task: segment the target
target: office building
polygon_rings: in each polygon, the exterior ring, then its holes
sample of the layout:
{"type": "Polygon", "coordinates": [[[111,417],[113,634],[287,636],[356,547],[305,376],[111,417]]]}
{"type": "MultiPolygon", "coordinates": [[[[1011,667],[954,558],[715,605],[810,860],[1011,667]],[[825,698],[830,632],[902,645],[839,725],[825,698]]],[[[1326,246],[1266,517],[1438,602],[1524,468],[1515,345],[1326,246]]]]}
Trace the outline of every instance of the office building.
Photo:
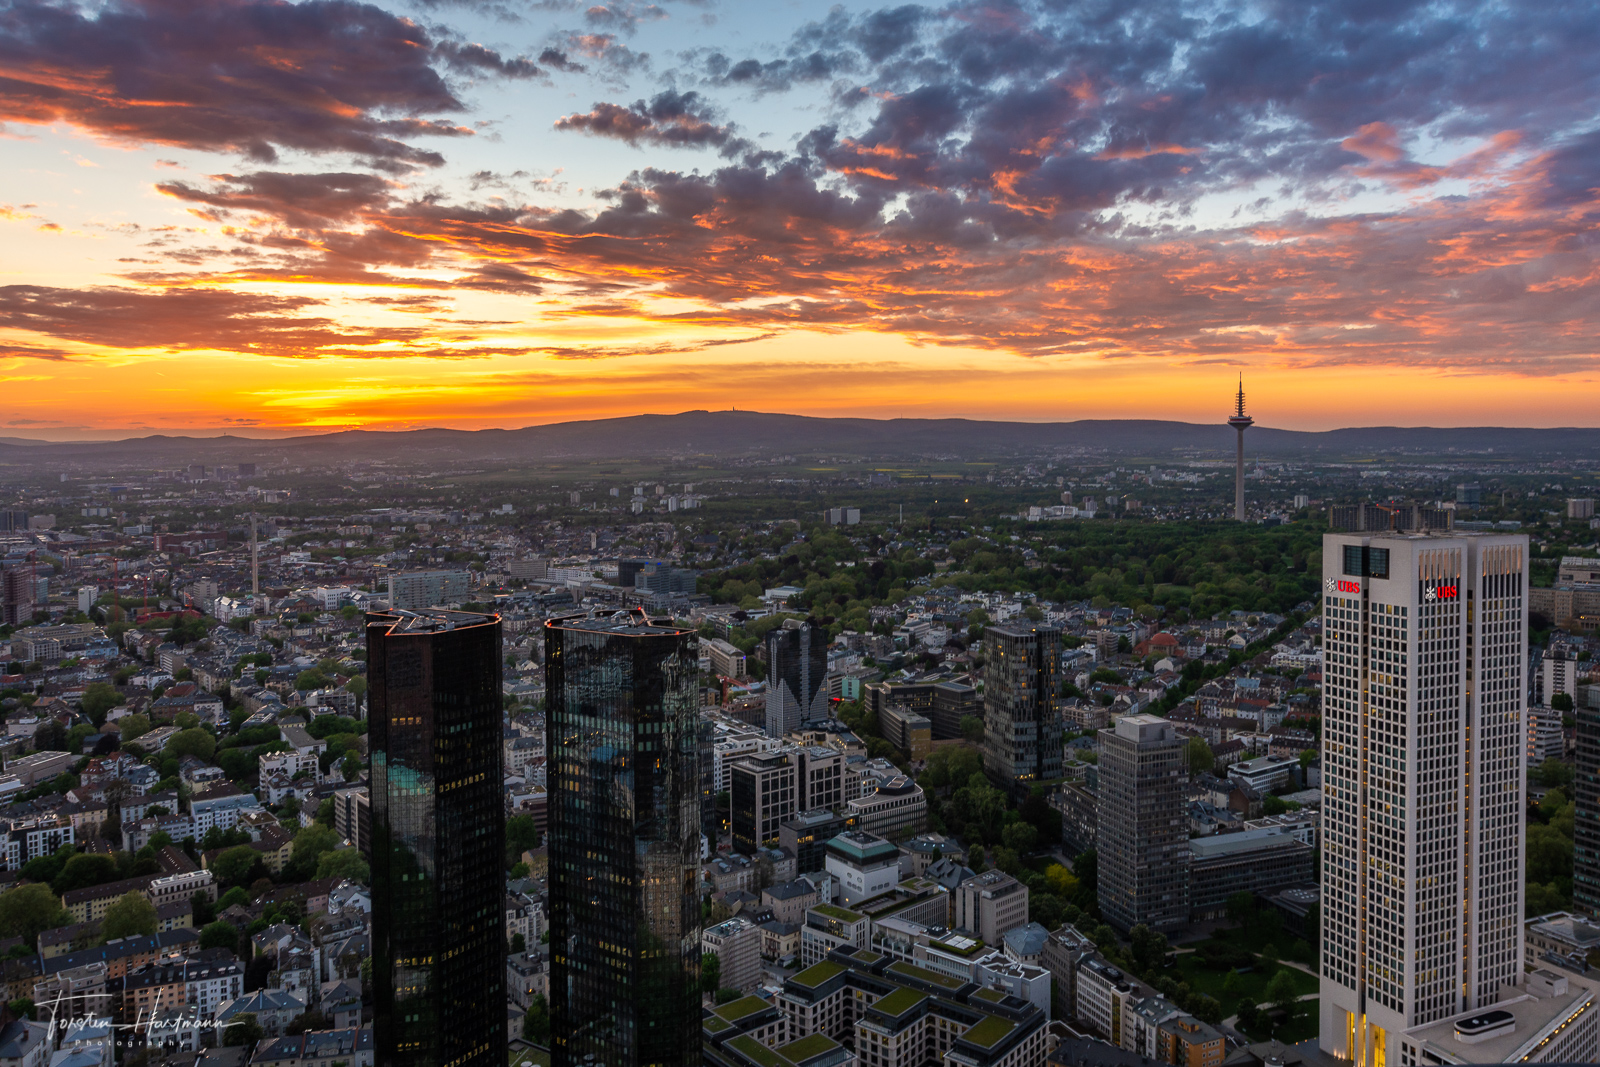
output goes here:
{"type": "Polygon", "coordinates": [[[923,715],[902,705],[891,704],[878,713],[879,734],[912,761],[925,759],[931,754],[932,728],[930,720],[923,715]]]}
{"type": "Polygon", "coordinates": [[[702,642],[702,648],[708,659],[710,670],[716,674],[732,678],[740,678],[746,674],[746,655],[731,643],[719,638],[713,638],[702,642]]]}
{"type": "Polygon", "coordinates": [[[1191,922],[1219,921],[1228,917],[1228,901],[1235,894],[1245,891],[1253,895],[1311,882],[1313,878],[1313,848],[1287,828],[1269,827],[1197,838],[1187,842],[1190,854],[1188,894],[1191,922]]]}
{"type": "Polygon", "coordinates": [[[698,572],[691,569],[675,567],[665,563],[646,563],[638,568],[634,576],[633,586],[638,592],[661,596],[691,596],[696,590],[698,572]]]}
{"type": "Polygon", "coordinates": [[[22,626],[32,621],[36,603],[38,583],[33,565],[28,563],[20,563],[0,570],[0,623],[10,626],[22,626]]]}
{"type": "Polygon", "coordinates": [[[1528,541],[1524,535],[1469,534],[1405,536],[1324,535],[1324,678],[1321,1047],[1326,1052],[1363,1063],[1402,1062],[1402,1034],[1490,1008],[1523,978],[1522,903],[1528,541]]]}
{"type": "Polygon", "coordinates": [[[932,739],[954,739],[962,736],[960,722],[967,715],[983,716],[983,707],[975,687],[959,682],[945,680],[940,682],[906,683],[874,682],[862,686],[862,695],[868,709],[881,717],[885,709],[895,704],[927,717],[931,725],[932,739]]]}
{"type": "Polygon", "coordinates": [[[745,918],[735,916],[720,924],[704,929],[701,940],[701,952],[716,955],[720,962],[720,988],[749,992],[759,986],[763,973],[761,966],[761,951],[763,932],[759,926],[745,918]]]}
{"type": "Polygon", "coordinates": [[[412,571],[390,574],[388,581],[389,608],[394,611],[421,611],[434,607],[458,605],[470,599],[469,571],[434,570],[430,571],[412,571]]]}
{"type": "Polygon", "coordinates": [[[874,834],[851,830],[840,834],[826,843],[826,872],[834,878],[839,889],[839,902],[849,908],[893,890],[899,883],[899,849],[892,843],[874,834]]]}
{"type": "Polygon", "coordinates": [[[700,1063],[700,798],[697,634],[692,630],[650,620],[636,611],[608,616],[555,618],[545,624],[547,723],[552,1062],[557,1067],[588,1063],[619,1067],[700,1063]]]}
{"type": "Polygon", "coordinates": [[[881,836],[897,838],[904,834],[922,832],[927,825],[927,801],[923,788],[906,775],[896,775],[878,780],[868,795],[850,800],[845,806],[846,817],[855,828],[881,836]]]}
{"type": "Polygon", "coordinates": [[[730,773],[730,815],[732,844],[740,851],[750,855],[766,843],[777,840],[781,823],[800,810],[796,760],[789,751],[774,751],[746,756],[733,763],[730,773]]]}
{"type": "Polygon", "coordinates": [[[1052,625],[1021,620],[989,627],[984,633],[985,669],[983,758],[985,771],[995,783],[1015,796],[1027,793],[1034,784],[1061,777],[1062,731],[1055,705],[1060,629],[1052,625]]]}
{"type": "Polygon", "coordinates": [[[1565,557],[1560,560],[1553,586],[1530,589],[1529,611],[1543,616],[1557,627],[1571,631],[1593,631],[1600,623],[1600,559],[1584,557],[1565,557]]]}
{"type": "Polygon", "coordinates": [[[1564,694],[1577,702],[1577,680],[1580,673],[1587,673],[1587,664],[1579,664],[1568,649],[1560,647],[1552,647],[1540,661],[1540,670],[1536,680],[1535,698],[1539,704],[1550,705],[1556,694],[1564,694]]]}
{"type": "Polygon", "coordinates": [[[826,682],[827,666],[827,631],[807,621],[788,619],[767,634],[766,732],[771,737],[782,738],[806,721],[828,718],[830,704],[826,682]]]}
{"type": "Polygon", "coordinates": [[[782,821],[779,825],[778,839],[780,847],[787,849],[795,855],[797,873],[806,874],[824,870],[828,841],[850,827],[848,821],[844,816],[826,809],[813,809],[800,812],[782,821]]]}
{"type": "Polygon", "coordinates": [[[1028,923],[1029,889],[1014,877],[999,870],[991,870],[968,878],[958,885],[952,895],[952,924],[954,928],[968,931],[990,946],[998,945],[1005,932],[1028,923]]]}
{"type": "Polygon", "coordinates": [[[501,624],[499,616],[446,611],[374,614],[367,617],[373,944],[376,1061],[396,1065],[500,1065],[506,1048],[502,763],[501,624]]]}
{"type": "Polygon", "coordinates": [[[1591,519],[1595,516],[1594,498],[1568,498],[1566,502],[1568,519],[1583,520],[1591,519]]]}
{"type": "Polygon", "coordinates": [[[1100,759],[1098,781],[1097,849],[1099,859],[1098,898],[1104,920],[1124,932],[1141,923],[1160,931],[1187,924],[1189,918],[1188,883],[1190,859],[1185,772],[1183,758],[1184,742],[1170,722],[1151,714],[1125,715],[1115,726],[1099,731],[1100,759]]]}

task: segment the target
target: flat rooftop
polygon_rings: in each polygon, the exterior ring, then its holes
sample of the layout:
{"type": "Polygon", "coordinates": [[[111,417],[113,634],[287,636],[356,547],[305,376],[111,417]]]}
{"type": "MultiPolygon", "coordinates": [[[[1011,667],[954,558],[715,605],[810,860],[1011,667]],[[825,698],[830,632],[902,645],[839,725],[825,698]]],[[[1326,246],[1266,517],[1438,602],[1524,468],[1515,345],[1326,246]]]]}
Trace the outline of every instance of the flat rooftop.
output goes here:
{"type": "Polygon", "coordinates": [[[640,611],[619,611],[611,614],[590,616],[584,615],[550,619],[546,624],[550,628],[585,632],[615,634],[626,636],[684,635],[697,633],[693,628],[676,626],[665,620],[651,620],[640,611]]]}
{"type": "Polygon", "coordinates": [[[1539,970],[1527,975],[1531,986],[1540,974],[1567,979],[1567,991],[1553,995],[1527,994],[1408,1031],[1407,1035],[1439,1051],[1444,1061],[1479,1064],[1511,1062],[1523,1046],[1533,1041],[1548,1027],[1566,1018],[1585,1000],[1595,995],[1595,988],[1573,975],[1539,970]],[[1500,1012],[1509,1013],[1514,1020],[1509,1024],[1495,1024],[1492,1019],[1476,1041],[1469,1042],[1459,1039],[1458,1024],[1472,1030],[1468,1024],[1500,1012]]]}
{"type": "Polygon", "coordinates": [[[389,634],[407,634],[439,632],[495,623],[500,620],[499,614],[468,612],[445,609],[428,609],[416,611],[386,609],[368,614],[368,624],[392,620],[388,630],[389,634]]]}

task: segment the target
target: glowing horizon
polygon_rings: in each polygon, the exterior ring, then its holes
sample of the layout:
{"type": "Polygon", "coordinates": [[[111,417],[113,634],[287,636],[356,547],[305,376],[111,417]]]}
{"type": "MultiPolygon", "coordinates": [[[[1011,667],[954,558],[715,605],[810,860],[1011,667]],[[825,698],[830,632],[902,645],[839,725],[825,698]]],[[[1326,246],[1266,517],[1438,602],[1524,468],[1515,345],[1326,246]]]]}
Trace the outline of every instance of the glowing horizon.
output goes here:
{"type": "Polygon", "coordinates": [[[98,8],[0,0],[0,129],[11,165],[0,182],[0,436],[99,439],[210,428],[268,435],[347,428],[496,427],[728,407],[798,414],[1054,421],[1136,417],[1221,424],[1241,370],[1262,424],[1293,430],[1379,425],[1596,426],[1597,268],[1591,238],[1600,201],[1600,134],[1592,130],[1595,12],[1440,5],[1372,14],[1331,3],[1278,19],[1266,8],[1123,4],[1107,19],[1081,5],[819,6],[387,0],[382,7],[323,0],[125,0],[98,8]]]}

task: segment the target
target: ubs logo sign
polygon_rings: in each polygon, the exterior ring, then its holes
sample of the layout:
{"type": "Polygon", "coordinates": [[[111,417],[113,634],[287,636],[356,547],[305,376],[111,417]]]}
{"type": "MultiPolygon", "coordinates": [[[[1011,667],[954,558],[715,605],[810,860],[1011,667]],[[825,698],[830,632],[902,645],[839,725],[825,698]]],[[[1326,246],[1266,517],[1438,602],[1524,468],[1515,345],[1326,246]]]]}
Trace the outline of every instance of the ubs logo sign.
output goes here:
{"type": "Polygon", "coordinates": [[[1325,583],[1327,592],[1351,593],[1358,594],[1362,591],[1358,582],[1328,578],[1325,583]]]}
{"type": "Polygon", "coordinates": [[[1458,598],[1458,585],[1438,585],[1426,588],[1424,595],[1427,601],[1454,600],[1458,598]]]}

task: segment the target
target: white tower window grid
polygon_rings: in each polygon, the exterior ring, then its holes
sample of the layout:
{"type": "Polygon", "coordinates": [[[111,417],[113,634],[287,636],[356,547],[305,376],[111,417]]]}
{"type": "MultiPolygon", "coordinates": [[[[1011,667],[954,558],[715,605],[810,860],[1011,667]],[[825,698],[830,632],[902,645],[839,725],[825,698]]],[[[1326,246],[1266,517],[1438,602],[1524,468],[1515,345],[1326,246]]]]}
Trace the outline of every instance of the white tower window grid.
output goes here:
{"type": "Polygon", "coordinates": [[[1329,535],[1324,541],[1324,836],[1322,878],[1322,1047],[1365,1067],[1386,1067],[1402,1031],[1484,1006],[1522,975],[1522,834],[1526,539],[1519,536],[1329,535]]]}

